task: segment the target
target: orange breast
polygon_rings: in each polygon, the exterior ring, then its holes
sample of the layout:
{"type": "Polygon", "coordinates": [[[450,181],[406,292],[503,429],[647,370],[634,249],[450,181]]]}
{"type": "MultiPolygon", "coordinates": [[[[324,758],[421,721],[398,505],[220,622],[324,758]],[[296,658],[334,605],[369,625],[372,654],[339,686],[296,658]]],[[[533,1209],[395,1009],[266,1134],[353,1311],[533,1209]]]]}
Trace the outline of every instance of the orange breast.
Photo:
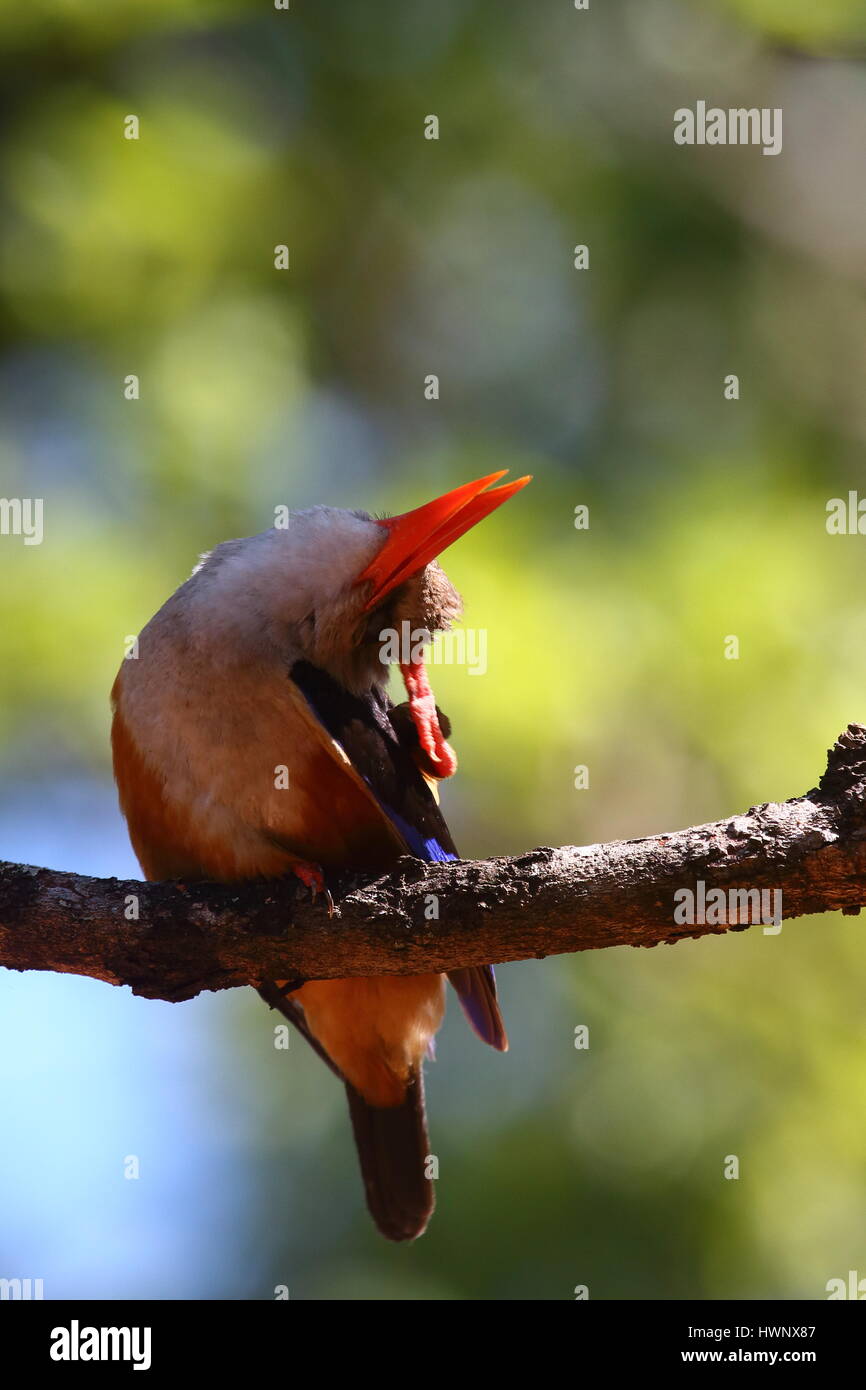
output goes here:
{"type": "MultiPolygon", "coordinates": [[[[215,834],[211,822],[197,819],[188,805],[172,794],[171,769],[157,772],[143,755],[124,717],[120,675],[113,690],[112,750],[120,800],[135,851],[147,879],[210,879],[228,882],[257,876],[278,877],[290,870],[293,857],[330,867],[383,870],[405,850],[390,822],[323,743],[305,746],[303,779],[293,787],[283,816],[269,812],[269,822],[243,837],[243,845],[215,834]]],[[[420,1064],[444,1013],[444,975],[430,974],[414,977],[384,977],[310,982],[292,995],[303,1007],[310,1029],[342,1072],[371,1104],[390,1107],[402,1103],[409,1071],[420,1064]]]]}
{"type": "MultiPolygon", "coordinates": [[[[190,805],[173,793],[171,771],[157,772],[142,754],[128,726],[118,696],[120,676],[112,693],[115,709],[111,733],[114,767],[121,807],[126,818],[132,843],[146,877],[153,880],[179,878],[227,881],[259,876],[278,877],[290,869],[292,858],[301,858],[324,866],[381,871],[405,851],[396,832],[373,801],[342,768],[325,746],[309,742],[305,749],[302,773],[289,789],[263,806],[259,826],[244,828],[247,833],[229,840],[215,831],[213,821],[197,819],[190,805]]],[[[250,782],[262,776],[258,767],[249,771],[250,782]]],[[[237,768],[238,782],[244,782],[243,768],[237,768]]]]}
{"type": "Polygon", "coordinates": [[[444,1015],[444,976],[437,974],[407,977],[397,976],[309,982],[291,996],[300,1001],[313,1033],[342,1072],[369,1103],[383,1108],[401,1104],[410,1070],[419,1067],[444,1015]]]}

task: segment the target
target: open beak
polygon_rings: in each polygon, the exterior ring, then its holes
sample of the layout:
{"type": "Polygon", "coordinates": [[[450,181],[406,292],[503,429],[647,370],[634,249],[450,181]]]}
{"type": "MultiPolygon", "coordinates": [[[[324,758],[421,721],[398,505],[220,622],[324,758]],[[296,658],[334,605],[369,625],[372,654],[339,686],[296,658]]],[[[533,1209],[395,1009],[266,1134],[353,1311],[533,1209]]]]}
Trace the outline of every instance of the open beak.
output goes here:
{"type": "Polygon", "coordinates": [[[357,579],[356,583],[370,582],[372,586],[370,596],[364,607],[365,612],[375,606],[388,593],[412,575],[418,573],[449,546],[528,483],[532,477],[526,476],[499,487],[490,487],[508,472],[503,470],[457,488],[437,499],[402,515],[376,521],[387,533],[382,548],[357,579]]]}

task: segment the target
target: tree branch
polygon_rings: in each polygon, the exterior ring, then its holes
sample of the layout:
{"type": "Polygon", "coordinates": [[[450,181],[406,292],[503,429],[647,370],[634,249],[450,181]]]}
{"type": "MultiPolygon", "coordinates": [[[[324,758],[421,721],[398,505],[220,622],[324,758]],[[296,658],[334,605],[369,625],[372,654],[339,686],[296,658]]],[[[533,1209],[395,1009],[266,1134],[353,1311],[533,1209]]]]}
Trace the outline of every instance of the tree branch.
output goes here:
{"type": "Polygon", "coordinates": [[[13,864],[0,864],[0,965],[14,969],[68,972],[128,986],[142,996],[175,1001],[213,990],[276,979],[293,981],[379,974],[413,974],[620,945],[648,946],[744,928],[758,920],[753,895],[781,890],[781,918],[838,910],[855,915],[866,902],[866,727],[851,724],[832,749],[819,787],[792,801],[765,804],[726,820],[647,838],[585,847],[542,848],[511,858],[430,865],[406,856],[377,881],[344,874],[330,883],[336,904],[333,915],[293,879],[223,885],[162,883],[100,879],[13,864]],[[699,883],[726,893],[726,920],[701,920],[699,883]],[[697,892],[698,918],[683,921],[682,890],[697,892]],[[729,890],[753,890],[749,908],[729,890]]]}

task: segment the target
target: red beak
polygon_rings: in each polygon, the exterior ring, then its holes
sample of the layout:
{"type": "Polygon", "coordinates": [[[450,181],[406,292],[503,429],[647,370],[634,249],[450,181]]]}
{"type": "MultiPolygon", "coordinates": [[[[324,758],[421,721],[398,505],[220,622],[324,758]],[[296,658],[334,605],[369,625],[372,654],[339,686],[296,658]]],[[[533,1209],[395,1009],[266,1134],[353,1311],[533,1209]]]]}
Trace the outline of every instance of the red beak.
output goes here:
{"type": "Polygon", "coordinates": [[[532,477],[526,476],[497,488],[489,488],[508,472],[503,470],[457,488],[439,498],[400,516],[376,521],[387,533],[383,546],[373,560],[357,578],[356,583],[371,582],[372,591],[363,611],[368,611],[388,593],[412,575],[419,572],[449,546],[529,482],[532,477]]]}

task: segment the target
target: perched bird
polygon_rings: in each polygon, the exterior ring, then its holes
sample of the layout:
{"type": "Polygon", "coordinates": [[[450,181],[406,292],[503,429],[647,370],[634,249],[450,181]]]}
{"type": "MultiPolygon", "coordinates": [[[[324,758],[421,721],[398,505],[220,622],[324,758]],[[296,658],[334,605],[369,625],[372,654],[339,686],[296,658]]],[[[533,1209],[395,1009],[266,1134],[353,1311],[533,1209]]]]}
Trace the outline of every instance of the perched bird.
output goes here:
{"type": "MultiPolygon", "coordinates": [[[[458,857],[434,790],[456,767],[446,719],[437,708],[418,650],[399,653],[408,700],[396,707],[389,701],[386,642],[394,634],[446,631],[462,613],[461,599],[434,558],[528,482],[526,477],[495,488],[502,472],[474,481],[404,515],[387,518],[322,506],[291,513],[287,525],[217,546],[142,630],[134,659],[124,660],[112,691],[112,744],[116,779],[133,846],[147,879],[232,881],[295,874],[314,891],[323,890],[329,869],[383,871],[402,854],[440,862],[458,857]]],[[[444,1014],[445,976],[433,974],[313,981],[293,990],[286,982],[261,982],[260,995],[290,1020],[345,1083],[369,1209],[380,1231],[391,1240],[413,1239],[424,1231],[434,1206],[433,1184],[424,1171],[428,1147],[421,1066],[444,1014]]],[[[448,976],[475,1031],[494,1048],[507,1049],[491,966],[453,970],[448,976]]]]}

